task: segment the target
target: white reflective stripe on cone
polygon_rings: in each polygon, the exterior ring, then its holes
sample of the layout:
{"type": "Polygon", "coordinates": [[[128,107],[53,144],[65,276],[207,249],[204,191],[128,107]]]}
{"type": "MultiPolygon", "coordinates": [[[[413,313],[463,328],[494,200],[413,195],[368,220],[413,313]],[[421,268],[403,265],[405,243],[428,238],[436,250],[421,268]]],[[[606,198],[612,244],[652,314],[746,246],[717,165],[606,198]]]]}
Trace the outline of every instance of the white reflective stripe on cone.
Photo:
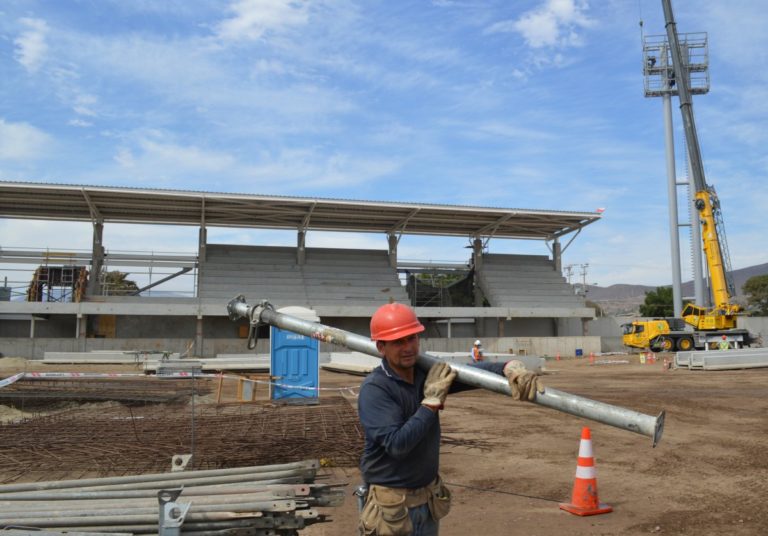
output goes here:
{"type": "Polygon", "coordinates": [[[592,446],[591,440],[582,440],[580,443],[578,456],[582,458],[589,458],[593,457],[592,446]]]}
{"type": "Polygon", "coordinates": [[[596,479],[596,472],[594,466],[591,467],[577,466],[576,473],[576,478],[587,479],[596,479]]]}

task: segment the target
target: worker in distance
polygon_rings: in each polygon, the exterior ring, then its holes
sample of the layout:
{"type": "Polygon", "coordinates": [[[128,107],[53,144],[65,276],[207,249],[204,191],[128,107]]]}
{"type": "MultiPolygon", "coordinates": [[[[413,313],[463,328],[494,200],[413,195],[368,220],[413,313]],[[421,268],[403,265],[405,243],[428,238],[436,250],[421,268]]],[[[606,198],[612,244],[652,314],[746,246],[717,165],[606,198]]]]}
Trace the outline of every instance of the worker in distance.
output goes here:
{"type": "MultiPolygon", "coordinates": [[[[365,536],[438,536],[439,522],[450,510],[452,495],[439,476],[440,421],[439,416],[449,393],[474,388],[459,382],[453,384],[456,374],[446,362],[436,363],[427,373],[416,366],[419,350],[419,334],[425,330],[412,308],[398,303],[390,303],[379,308],[372,317],[370,324],[371,337],[382,357],[382,363],[369,374],[361,385],[358,402],[359,415],[365,434],[365,445],[360,465],[362,477],[369,490],[361,511],[360,530],[365,536]]],[[[479,362],[471,365],[506,377],[515,400],[533,401],[544,387],[536,374],[527,370],[519,360],[504,363],[479,362]]]]}
{"type": "Polygon", "coordinates": [[[474,363],[480,362],[484,360],[484,352],[481,341],[478,338],[473,344],[471,352],[472,358],[474,363]]]}

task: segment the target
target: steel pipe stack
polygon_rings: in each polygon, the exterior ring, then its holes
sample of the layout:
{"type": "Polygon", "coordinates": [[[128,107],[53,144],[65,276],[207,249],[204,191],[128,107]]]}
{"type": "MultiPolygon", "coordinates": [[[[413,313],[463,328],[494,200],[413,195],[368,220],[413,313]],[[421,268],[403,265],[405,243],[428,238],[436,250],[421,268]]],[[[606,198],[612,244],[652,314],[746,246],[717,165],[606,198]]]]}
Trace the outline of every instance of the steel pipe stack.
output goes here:
{"type": "Polygon", "coordinates": [[[190,505],[183,517],[181,534],[209,534],[230,529],[244,530],[251,534],[294,534],[309,524],[325,521],[316,507],[333,507],[343,504],[344,494],[340,484],[314,484],[319,461],[309,460],[286,464],[213,470],[194,471],[2,485],[0,489],[0,527],[31,527],[51,531],[148,534],[167,533],[159,523],[161,507],[158,495],[167,497],[170,492],[181,493],[173,500],[182,509],[190,505]]]}

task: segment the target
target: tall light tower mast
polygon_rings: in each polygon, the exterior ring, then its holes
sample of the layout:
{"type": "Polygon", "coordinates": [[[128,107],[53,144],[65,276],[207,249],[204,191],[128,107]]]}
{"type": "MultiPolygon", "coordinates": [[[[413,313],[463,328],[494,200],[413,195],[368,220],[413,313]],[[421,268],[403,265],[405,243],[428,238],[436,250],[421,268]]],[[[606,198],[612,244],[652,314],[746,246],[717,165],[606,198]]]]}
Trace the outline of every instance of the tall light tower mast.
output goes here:
{"type": "MultiPolygon", "coordinates": [[[[671,97],[678,94],[670,47],[666,35],[643,36],[643,60],[644,88],[646,97],[663,97],[663,116],[665,129],[670,239],[672,266],[674,315],[680,318],[682,310],[680,255],[679,235],[681,227],[690,227],[695,303],[707,304],[710,296],[705,291],[700,230],[698,211],[694,208],[690,173],[687,181],[677,182],[676,176],[671,104],[671,97]],[[687,186],[687,195],[689,211],[689,223],[681,223],[678,218],[677,186],[687,186]]],[[[706,94],[710,87],[708,64],[708,41],[706,33],[679,34],[679,47],[688,77],[688,85],[691,94],[706,94]]]]}

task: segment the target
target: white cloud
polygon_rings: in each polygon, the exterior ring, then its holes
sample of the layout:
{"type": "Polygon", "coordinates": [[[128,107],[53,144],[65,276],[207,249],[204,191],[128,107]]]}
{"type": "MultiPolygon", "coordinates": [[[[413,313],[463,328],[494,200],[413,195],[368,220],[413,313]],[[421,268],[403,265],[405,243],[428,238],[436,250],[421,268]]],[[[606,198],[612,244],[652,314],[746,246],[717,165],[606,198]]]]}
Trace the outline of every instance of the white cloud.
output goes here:
{"type": "Polygon", "coordinates": [[[523,13],[517,20],[507,20],[498,22],[487,28],[485,33],[502,33],[515,32],[520,34],[531,48],[578,46],[582,44],[578,30],[592,26],[594,22],[584,14],[588,7],[586,2],[582,0],[547,0],[545,4],[536,9],[523,13]]]}
{"type": "Polygon", "coordinates": [[[225,40],[233,41],[244,40],[256,40],[262,37],[265,32],[276,31],[293,26],[302,26],[308,22],[308,3],[301,0],[237,0],[228,9],[234,13],[232,17],[221,22],[218,27],[218,36],[225,40]]]}
{"type": "Polygon", "coordinates": [[[93,126],[92,122],[85,121],[81,119],[73,119],[69,121],[68,120],[68,125],[77,127],[86,128],[93,126]]]}
{"type": "Polygon", "coordinates": [[[125,147],[120,148],[113,159],[124,168],[137,168],[144,171],[149,175],[160,173],[167,175],[174,171],[217,172],[231,169],[236,163],[233,157],[225,153],[207,150],[192,146],[185,146],[173,143],[143,138],[137,143],[141,152],[137,155],[125,147]]]}
{"type": "Polygon", "coordinates": [[[48,46],[45,39],[49,29],[45,21],[40,19],[28,18],[22,18],[18,21],[27,29],[21,33],[14,41],[16,48],[14,57],[28,72],[33,73],[37,71],[44,61],[48,46]]]}
{"type": "Polygon", "coordinates": [[[479,123],[475,126],[471,125],[466,125],[467,131],[473,135],[480,134],[494,138],[503,137],[513,139],[540,141],[550,141],[557,140],[558,136],[553,132],[541,129],[536,129],[509,123],[504,123],[496,121],[490,121],[488,122],[479,123]]]}
{"type": "Polygon", "coordinates": [[[0,118],[0,159],[14,160],[31,159],[39,157],[42,155],[50,142],[50,138],[46,133],[27,123],[9,123],[0,118]]]}
{"type": "Polygon", "coordinates": [[[133,155],[129,148],[122,147],[118,149],[117,154],[113,157],[114,161],[118,163],[121,167],[126,168],[133,168],[136,163],[133,155]]]}
{"type": "Polygon", "coordinates": [[[93,109],[93,107],[98,101],[97,97],[87,94],[80,94],[75,97],[73,105],[73,110],[78,114],[92,117],[98,115],[93,109]]]}
{"type": "Polygon", "coordinates": [[[281,177],[283,187],[326,189],[336,187],[345,187],[368,183],[397,171],[402,163],[394,158],[355,156],[343,153],[324,154],[313,150],[297,149],[288,149],[274,155],[262,155],[262,162],[248,168],[247,176],[271,183],[281,177]]]}

